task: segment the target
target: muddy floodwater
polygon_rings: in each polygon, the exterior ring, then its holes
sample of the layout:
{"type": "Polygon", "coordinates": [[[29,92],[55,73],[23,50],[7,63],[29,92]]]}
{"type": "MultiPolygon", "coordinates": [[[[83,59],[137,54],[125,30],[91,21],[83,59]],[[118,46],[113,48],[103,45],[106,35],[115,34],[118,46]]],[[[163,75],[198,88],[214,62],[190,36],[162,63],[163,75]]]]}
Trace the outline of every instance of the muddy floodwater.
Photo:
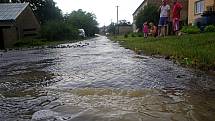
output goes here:
{"type": "Polygon", "coordinates": [[[133,51],[126,49],[104,37],[101,36],[96,38],[91,39],[76,43],[53,46],[36,49],[14,50],[6,52],[0,52],[0,121],[215,121],[215,77],[200,71],[184,68],[168,60],[141,55],[137,55],[133,51]]]}

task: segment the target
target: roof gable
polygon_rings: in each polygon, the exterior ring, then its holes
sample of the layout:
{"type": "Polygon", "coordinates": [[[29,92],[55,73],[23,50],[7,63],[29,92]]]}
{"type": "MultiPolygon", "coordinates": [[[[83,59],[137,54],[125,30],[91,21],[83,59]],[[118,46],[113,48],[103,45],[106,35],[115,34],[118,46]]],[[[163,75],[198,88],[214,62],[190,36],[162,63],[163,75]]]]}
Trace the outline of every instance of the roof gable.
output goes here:
{"type": "Polygon", "coordinates": [[[138,10],[148,1],[146,0],[144,0],[135,11],[132,15],[135,15],[138,10]]]}
{"type": "Polygon", "coordinates": [[[0,21],[16,20],[16,19],[25,9],[29,4],[30,3],[2,3],[4,4],[0,4],[0,21]]]}

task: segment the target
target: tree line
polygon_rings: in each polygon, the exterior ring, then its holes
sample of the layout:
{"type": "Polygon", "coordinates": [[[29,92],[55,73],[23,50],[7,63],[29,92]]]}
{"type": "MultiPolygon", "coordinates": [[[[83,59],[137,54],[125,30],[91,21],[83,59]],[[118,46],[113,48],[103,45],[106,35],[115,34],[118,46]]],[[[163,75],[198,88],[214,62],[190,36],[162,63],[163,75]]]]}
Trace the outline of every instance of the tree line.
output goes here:
{"type": "MultiPolygon", "coordinates": [[[[80,9],[76,11],[72,11],[71,13],[67,14],[63,14],[61,10],[57,7],[55,2],[52,0],[11,0],[12,3],[19,3],[28,2],[30,5],[39,22],[41,23],[42,27],[41,32],[41,36],[49,40],[54,40],[77,39],[78,37],[78,29],[84,29],[87,36],[92,36],[99,31],[98,26],[98,21],[97,23],[95,14],[84,11],[80,9]]],[[[0,0],[0,3],[9,3],[10,0],[0,0]]]]}

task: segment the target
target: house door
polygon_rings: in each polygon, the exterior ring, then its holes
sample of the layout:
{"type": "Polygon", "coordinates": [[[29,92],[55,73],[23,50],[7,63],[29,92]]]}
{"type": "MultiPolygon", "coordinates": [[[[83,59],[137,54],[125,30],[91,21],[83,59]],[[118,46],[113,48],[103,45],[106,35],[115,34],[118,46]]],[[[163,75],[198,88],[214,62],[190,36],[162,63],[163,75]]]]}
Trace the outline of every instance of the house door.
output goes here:
{"type": "Polygon", "coordinates": [[[3,30],[4,29],[0,28],[0,49],[4,49],[4,43],[3,30]]]}

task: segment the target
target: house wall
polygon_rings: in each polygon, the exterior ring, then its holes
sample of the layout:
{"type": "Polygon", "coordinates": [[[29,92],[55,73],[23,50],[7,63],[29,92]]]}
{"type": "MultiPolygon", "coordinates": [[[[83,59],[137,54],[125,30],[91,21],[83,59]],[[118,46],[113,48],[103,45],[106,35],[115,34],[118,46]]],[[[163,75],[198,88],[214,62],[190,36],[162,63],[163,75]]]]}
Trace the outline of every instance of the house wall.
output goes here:
{"type": "Polygon", "coordinates": [[[4,49],[4,45],[3,36],[3,30],[0,26],[0,49],[4,49]]]}
{"type": "MultiPolygon", "coordinates": [[[[202,14],[195,14],[195,2],[197,1],[201,1],[199,0],[189,0],[189,5],[188,9],[189,7],[188,12],[188,24],[193,24],[195,20],[196,19],[202,16],[200,15],[202,14]]],[[[215,0],[204,0],[204,5],[205,3],[204,7],[205,5],[204,9],[206,10],[207,6],[211,6],[211,5],[215,4],[214,1],[215,0]]]]}
{"type": "Polygon", "coordinates": [[[17,21],[16,25],[18,29],[18,39],[21,39],[27,37],[34,37],[38,35],[40,30],[40,25],[35,16],[33,12],[29,6],[19,15],[18,19],[17,17],[17,21]]]}
{"type": "Polygon", "coordinates": [[[13,47],[14,43],[15,44],[17,40],[17,34],[16,27],[12,26],[14,27],[4,28],[3,31],[3,35],[4,43],[4,47],[8,48],[13,47]]]}
{"type": "MultiPolygon", "coordinates": [[[[119,34],[126,34],[132,32],[132,26],[131,25],[129,26],[119,26],[119,34]]],[[[116,28],[116,30],[117,30],[117,29],[116,28]]]]}
{"type": "Polygon", "coordinates": [[[1,21],[0,23],[1,35],[2,33],[1,37],[2,41],[1,39],[2,42],[0,43],[4,45],[1,45],[1,48],[9,48],[13,46],[13,43],[14,45],[17,39],[17,31],[15,26],[15,24],[16,26],[15,21],[1,21]]]}

